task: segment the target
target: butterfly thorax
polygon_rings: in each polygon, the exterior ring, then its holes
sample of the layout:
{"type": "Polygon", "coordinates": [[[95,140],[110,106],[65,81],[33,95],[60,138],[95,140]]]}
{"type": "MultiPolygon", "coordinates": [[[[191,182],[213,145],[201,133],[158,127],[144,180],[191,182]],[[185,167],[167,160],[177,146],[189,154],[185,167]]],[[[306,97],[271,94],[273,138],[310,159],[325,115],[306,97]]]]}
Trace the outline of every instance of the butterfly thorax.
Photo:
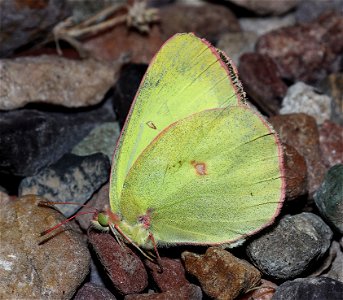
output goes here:
{"type": "Polygon", "coordinates": [[[123,241],[127,243],[133,243],[137,246],[146,249],[153,249],[153,244],[150,237],[150,233],[149,228],[150,224],[148,219],[144,216],[140,217],[135,224],[131,224],[121,218],[116,214],[108,210],[105,211],[98,214],[92,222],[93,226],[98,230],[107,232],[111,230],[119,241],[123,241]]]}

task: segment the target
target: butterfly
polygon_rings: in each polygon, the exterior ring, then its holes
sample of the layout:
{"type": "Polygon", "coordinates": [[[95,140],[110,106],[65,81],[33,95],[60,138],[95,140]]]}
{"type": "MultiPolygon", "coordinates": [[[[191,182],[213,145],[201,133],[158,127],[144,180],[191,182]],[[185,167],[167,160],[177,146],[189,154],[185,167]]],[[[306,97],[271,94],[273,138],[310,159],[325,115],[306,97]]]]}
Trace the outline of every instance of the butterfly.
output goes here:
{"type": "Polygon", "coordinates": [[[259,231],[272,223],[280,210],[285,194],[284,164],[282,146],[276,133],[263,116],[247,104],[242,86],[238,78],[236,69],[228,57],[205,40],[197,37],[191,33],[181,33],[173,36],[166,42],[152,60],[138,90],[117,143],[113,158],[110,182],[110,207],[97,215],[93,223],[96,228],[112,231],[118,241],[126,241],[143,250],[149,250],[163,246],[186,244],[207,245],[231,244],[259,231]]]}

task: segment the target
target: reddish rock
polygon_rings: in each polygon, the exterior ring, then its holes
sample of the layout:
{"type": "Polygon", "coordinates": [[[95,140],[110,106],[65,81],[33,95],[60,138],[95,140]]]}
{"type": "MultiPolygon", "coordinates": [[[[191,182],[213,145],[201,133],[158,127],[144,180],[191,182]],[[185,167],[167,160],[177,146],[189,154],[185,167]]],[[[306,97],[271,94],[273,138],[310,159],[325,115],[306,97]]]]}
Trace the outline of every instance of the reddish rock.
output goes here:
{"type": "Polygon", "coordinates": [[[176,300],[174,299],[183,300],[196,300],[203,299],[201,288],[193,284],[188,284],[186,285],[185,285],[180,288],[176,288],[172,290],[161,293],[153,293],[141,294],[129,295],[125,297],[125,300],[146,300],[144,299],[153,300],[176,300]]]}
{"type": "Polygon", "coordinates": [[[274,294],[277,287],[277,285],[270,281],[269,281],[262,279],[261,281],[261,285],[257,287],[251,291],[237,298],[237,300],[271,300],[273,295],[274,294]]]}
{"type": "Polygon", "coordinates": [[[343,164],[343,127],[335,123],[329,121],[325,121],[322,125],[319,130],[320,147],[322,154],[322,156],[327,167],[331,167],[337,164],[343,164]]]}
{"type": "Polygon", "coordinates": [[[286,200],[293,200],[307,193],[307,168],[305,160],[298,152],[294,147],[285,144],[284,147],[285,165],[286,187],[286,200]]]}
{"type": "Polygon", "coordinates": [[[293,146],[299,154],[303,156],[307,164],[308,178],[308,186],[309,194],[312,196],[321,183],[324,177],[326,169],[322,159],[319,143],[319,135],[316,122],[314,118],[305,114],[301,113],[297,114],[280,115],[272,117],[269,120],[275,129],[279,134],[281,141],[286,144],[293,146]]]}
{"type": "Polygon", "coordinates": [[[182,4],[174,4],[162,7],[160,10],[161,30],[164,41],[173,35],[180,32],[193,32],[200,37],[205,38],[211,41],[217,41],[221,34],[228,32],[236,32],[240,31],[240,26],[238,20],[229,8],[222,5],[218,5],[207,3],[198,6],[182,4]]]}
{"type": "Polygon", "coordinates": [[[109,290],[104,287],[91,283],[86,283],[77,293],[73,299],[76,300],[116,300],[116,298],[109,290]]]}
{"type": "Polygon", "coordinates": [[[83,43],[83,47],[89,52],[91,56],[102,60],[115,61],[122,57],[124,53],[129,56],[131,62],[136,63],[149,63],[152,58],[162,45],[163,44],[163,40],[161,36],[159,27],[157,25],[153,26],[148,34],[141,34],[136,31],[128,29],[126,25],[122,24],[117,26],[106,32],[89,39],[83,43]]]}
{"type": "Polygon", "coordinates": [[[278,113],[281,106],[281,101],[285,94],[286,94],[287,88],[286,84],[282,81],[276,65],[272,59],[266,55],[263,55],[255,53],[246,53],[241,56],[238,70],[240,78],[241,79],[245,90],[249,96],[250,100],[255,103],[261,110],[269,115],[274,115],[278,113]]]}
{"type": "Polygon", "coordinates": [[[254,267],[247,262],[239,259],[235,257],[229,252],[220,248],[214,247],[210,247],[203,256],[189,252],[184,252],[181,257],[184,261],[186,270],[198,279],[204,292],[209,296],[218,299],[227,300],[236,298],[239,294],[243,293],[259,284],[261,277],[260,272],[254,267]]]}
{"type": "Polygon", "coordinates": [[[89,241],[107,272],[114,285],[118,292],[124,295],[138,293],[142,292],[148,286],[148,276],[143,264],[139,257],[129,248],[125,245],[120,246],[111,234],[98,232],[94,230],[89,230],[89,241]]]}
{"type": "Polygon", "coordinates": [[[274,59],[280,71],[282,77],[292,81],[300,81],[310,82],[325,78],[327,74],[332,72],[339,68],[338,62],[343,51],[343,17],[338,13],[327,13],[310,23],[292,26],[269,32],[260,38],[255,46],[258,53],[268,55],[274,59]]]}
{"type": "Polygon", "coordinates": [[[159,266],[160,265],[147,260],[145,263],[149,269],[152,276],[160,291],[165,292],[169,290],[175,290],[185,285],[189,284],[185,276],[185,270],[180,260],[179,259],[161,258],[161,262],[163,269],[162,273],[159,266]]]}
{"type": "Polygon", "coordinates": [[[66,0],[46,0],[42,1],[24,0],[9,1],[5,0],[0,2],[0,17],[1,21],[0,40],[0,56],[2,57],[10,55],[17,49],[39,38],[45,37],[59,21],[63,20],[70,15],[66,0]]]}

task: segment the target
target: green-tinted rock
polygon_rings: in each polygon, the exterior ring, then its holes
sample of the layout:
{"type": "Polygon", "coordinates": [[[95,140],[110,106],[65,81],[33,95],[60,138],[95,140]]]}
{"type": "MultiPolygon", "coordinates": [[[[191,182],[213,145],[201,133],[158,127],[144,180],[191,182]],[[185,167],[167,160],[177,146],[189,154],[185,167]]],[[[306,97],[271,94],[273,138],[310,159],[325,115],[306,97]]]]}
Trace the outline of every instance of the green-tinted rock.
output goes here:
{"type": "Polygon", "coordinates": [[[343,234],[343,164],[338,164],[329,169],[329,170],[325,176],[324,180],[320,187],[315,194],[314,199],[317,206],[322,215],[341,233],[343,234]]]}
{"type": "Polygon", "coordinates": [[[112,161],[112,156],[114,151],[117,140],[120,134],[120,130],[119,126],[117,122],[108,122],[100,125],[96,127],[78,144],[74,148],[72,152],[73,153],[81,156],[85,156],[99,152],[106,154],[112,161]]]}

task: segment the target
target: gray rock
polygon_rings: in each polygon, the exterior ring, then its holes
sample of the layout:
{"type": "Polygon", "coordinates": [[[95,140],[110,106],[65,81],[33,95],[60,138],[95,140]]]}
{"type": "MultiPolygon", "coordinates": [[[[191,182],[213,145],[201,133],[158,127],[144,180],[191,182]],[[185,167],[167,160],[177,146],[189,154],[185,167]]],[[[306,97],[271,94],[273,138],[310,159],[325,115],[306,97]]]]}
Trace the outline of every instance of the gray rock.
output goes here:
{"type": "Polygon", "coordinates": [[[323,124],[324,120],[329,120],[331,115],[331,102],[332,100],[329,96],[317,93],[314,88],[302,82],[298,82],[288,88],[287,93],[283,100],[281,109],[279,114],[301,113],[305,113],[312,116],[316,119],[317,124],[323,124]]]}
{"type": "Polygon", "coordinates": [[[71,223],[53,231],[50,235],[40,237],[40,233],[65,220],[62,215],[55,210],[44,207],[39,207],[38,203],[44,199],[36,196],[30,195],[5,203],[1,203],[0,234],[1,238],[0,257],[0,299],[70,299],[84,280],[89,272],[90,256],[87,245],[79,234],[74,231],[71,223]]]}
{"type": "Polygon", "coordinates": [[[334,241],[333,242],[331,247],[334,253],[335,250],[335,256],[331,263],[329,267],[322,275],[329,278],[337,280],[343,283],[343,252],[338,242],[334,241]]]}
{"type": "MultiPolygon", "coordinates": [[[[23,179],[19,187],[19,195],[24,195],[33,194],[42,196],[50,201],[59,202],[73,202],[81,205],[85,203],[92,195],[98,189],[107,181],[109,176],[110,164],[106,155],[99,153],[84,157],[77,156],[72,154],[68,154],[62,157],[58,162],[43,170],[35,176],[23,179]]],[[[58,209],[67,217],[71,216],[81,207],[77,205],[69,205],[58,205],[58,209]]]]}
{"type": "Polygon", "coordinates": [[[343,293],[343,283],[330,278],[322,277],[318,277],[316,278],[298,278],[292,281],[288,281],[282,284],[277,288],[275,293],[272,298],[272,300],[303,300],[307,299],[316,300],[341,300],[343,293]]]}
{"type": "Polygon", "coordinates": [[[317,215],[310,213],[303,213],[292,216],[288,215],[282,218],[278,224],[270,231],[252,241],[247,247],[247,253],[250,258],[257,268],[265,274],[277,279],[288,279],[293,278],[311,270],[318,260],[322,258],[329,248],[333,234],[330,228],[317,215]]]}
{"type": "Polygon", "coordinates": [[[317,206],[320,212],[334,227],[337,230],[343,235],[343,164],[338,164],[329,169],[325,176],[324,180],[322,184],[314,195],[314,199],[317,206]]]}
{"type": "Polygon", "coordinates": [[[112,160],[113,155],[117,140],[120,134],[120,128],[118,122],[108,122],[100,125],[96,127],[78,144],[73,148],[72,153],[77,155],[84,156],[100,152],[107,155],[110,160],[112,160]]]}

